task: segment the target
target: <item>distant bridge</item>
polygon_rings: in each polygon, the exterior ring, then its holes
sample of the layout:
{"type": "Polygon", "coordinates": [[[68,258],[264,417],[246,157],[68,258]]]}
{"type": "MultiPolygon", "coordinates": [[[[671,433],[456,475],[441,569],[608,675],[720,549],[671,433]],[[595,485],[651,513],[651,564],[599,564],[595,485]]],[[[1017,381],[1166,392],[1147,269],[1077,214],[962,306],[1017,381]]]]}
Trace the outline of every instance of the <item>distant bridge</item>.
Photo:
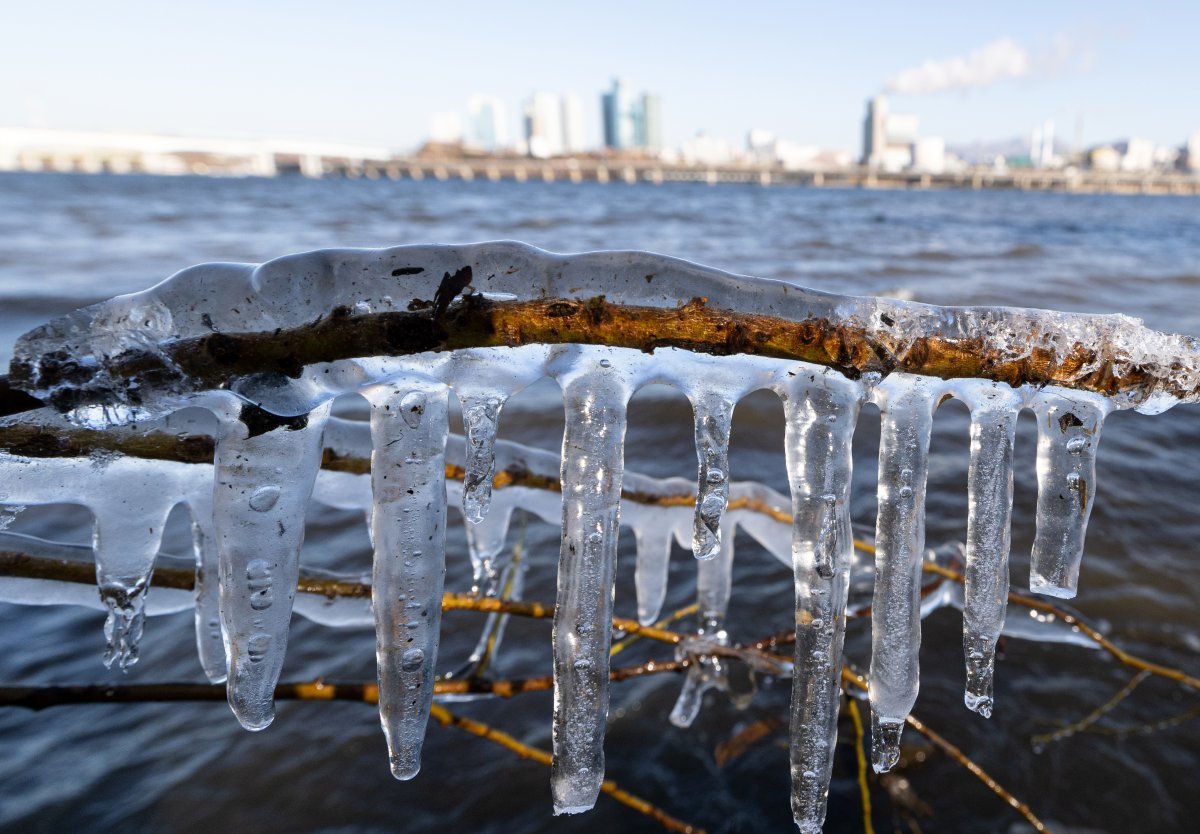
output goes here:
{"type": "Polygon", "coordinates": [[[233,140],[130,133],[110,133],[0,128],[0,170],[254,176],[273,176],[292,173],[310,177],[362,177],[374,179],[526,181],[666,184],[684,182],[882,189],[993,189],[1099,193],[1200,195],[1200,176],[1177,173],[1014,169],[1003,172],[980,168],[959,173],[881,172],[858,167],[792,171],[783,167],[746,164],[667,163],[661,160],[594,157],[539,159],[513,156],[436,158],[398,155],[384,147],[287,140],[233,140]]]}

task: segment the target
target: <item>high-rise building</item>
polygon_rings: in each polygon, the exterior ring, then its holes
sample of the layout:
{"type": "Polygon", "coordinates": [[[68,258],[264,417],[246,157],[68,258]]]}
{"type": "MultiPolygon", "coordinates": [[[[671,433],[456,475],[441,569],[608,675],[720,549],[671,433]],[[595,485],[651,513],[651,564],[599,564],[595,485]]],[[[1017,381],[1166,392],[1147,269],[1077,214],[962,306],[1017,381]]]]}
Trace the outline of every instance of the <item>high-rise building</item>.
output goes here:
{"type": "Polygon", "coordinates": [[[528,151],[531,156],[543,158],[562,155],[565,150],[563,120],[564,110],[561,97],[555,94],[546,92],[535,92],[524,104],[525,137],[528,145],[528,151]]]}
{"type": "Polygon", "coordinates": [[[604,143],[609,148],[621,150],[639,147],[639,140],[645,133],[640,103],[628,91],[620,79],[614,79],[611,91],[602,95],[602,110],[604,130],[604,143]]]}
{"type": "Polygon", "coordinates": [[[641,106],[641,121],[642,127],[641,146],[653,151],[662,150],[663,144],[661,101],[659,94],[646,93],[642,95],[641,106]]]}
{"type": "Polygon", "coordinates": [[[862,164],[871,168],[892,171],[897,171],[912,165],[914,143],[917,139],[919,121],[915,115],[889,112],[887,99],[882,96],[877,96],[868,101],[867,114],[864,120],[862,164]]]}
{"type": "Polygon", "coordinates": [[[1189,170],[1193,172],[1200,172],[1200,129],[1191,135],[1187,143],[1185,151],[1183,155],[1184,166],[1189,170]]]}
{"type": "Polygon", "coordinates": [[[468,112],[467,127],[464,138],[464,143],[474,148],[493,152],[508,145],[508,140],[505,108],[503,102],[494,97],[475,95],[468,99],[467,108],[468,112]]]}
{"type": "Polygon", "coordinates": [[[887,99],[882,96],[876,96],[869,101],[867,107],[867,114],[864,120],[862,164],[874,168],[880,167],[887,144],[886,125],[888,112],[887,99]]]}
{"type": "Polygon", "coordinates": [[[584,131],[584,120],[582,100],[576,92],[568,92],[562,96],[562,112],[563,148],[566,153],[575,153],[583,150],[585,146],[584,131]]]}

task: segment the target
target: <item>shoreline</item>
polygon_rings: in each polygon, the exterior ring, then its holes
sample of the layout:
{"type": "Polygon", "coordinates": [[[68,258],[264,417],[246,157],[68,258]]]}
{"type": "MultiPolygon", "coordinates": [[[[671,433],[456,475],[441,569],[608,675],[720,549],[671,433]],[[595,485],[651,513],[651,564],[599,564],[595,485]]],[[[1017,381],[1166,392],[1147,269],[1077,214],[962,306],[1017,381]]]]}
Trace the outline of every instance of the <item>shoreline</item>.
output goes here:
{"type": "Polygon", "coordinates": [[[159,176],[198,176],[224,178],[274,178],[285,177],[405,180],[576,183],[669,185],[679,183],[878,190],[969,190],[1040,191],[1057,193],[1174,196],[1200,196],[1200,174],[1113,172],[1019,169],[1002,172],[979,168],[956,173],[882,172],[861,167],[823,170],[788,170],[775,166],[666,164],[655,160],[625,160],[582,158],[467,157],[438,159],[397,157],[389,160],[324,158],[320,172],[281,159],[271,174],[257,174],[239,170],[221,170],[208,167],[167,173],[131,167],[54,166],[0,170],[0,174],[97,174],[159,176]]]}

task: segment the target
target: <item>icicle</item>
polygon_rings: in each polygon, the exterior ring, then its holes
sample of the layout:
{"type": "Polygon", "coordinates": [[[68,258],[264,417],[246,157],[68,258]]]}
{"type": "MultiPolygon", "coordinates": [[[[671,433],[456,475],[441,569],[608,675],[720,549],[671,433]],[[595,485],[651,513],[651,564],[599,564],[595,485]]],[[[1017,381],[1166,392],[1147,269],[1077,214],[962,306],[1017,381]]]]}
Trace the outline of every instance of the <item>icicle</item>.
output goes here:
{"type": "Polygon", "coordinates": [[[195,563],[195,630],[199,659],[206,676],[213,683],[223,683],[227,677],[227,661],[220,617],[219,570],[219,558],[216,535],[213,526],[212,497],[210,493],[190,497],[188,501],[192,520],[193,551],[195,563]]]}
{"type": "Polygon", "coordinates": [[[499,414],[507,396],[496,394],[476,394],[462,398],[462,410],[466,442],[466,469],[464,479],[462,502],[464,517],[472,524],[479,524],[487,514],[492,496],[493,481],[495,473],[495,444],[499,414]]]}
{"type": "Polygon", "coordinates": [[[94,513],[93,544],[100,595],[108,610],[104,631],[107,644],[103,659],[106,668],[116,663],[123,671],[137,662],[145,614],[145,597],[167,517],[174,503],[173,497],[138,489],[133,495],[119,496],[111,502],[93,503],[94,513]]]}
{"type": "Polygon", "coordinates": [[[977,382],[968,385],[959,383],[971,411],[968,487],[969,512],[965,556],[964,628],[963,635],[966,670],[965,704],[972,710],[988,718],[992,713],[995,647],[1004,625],[1009,583],[1008,565],[1010,546],[1015,431],[1020,404],[1019,395],[1004,384],[977,382]]]}
{"type": "Polygon", "coordinates": [[[727,671],[724,661],[718,656],[704,653],[705,645],[728,646],[728,635],[724,627],[730,595],[734,552],[735,526],[728,524],[717,532],[718,550],[713,558],[701,561],[697,565],[697,593],[699,628],[695,639],[686,640],[676,651],[679,658],[692,657],[681,691],[669,717],[672,724],[679,727],[690,727],[700,711],[704,693],[711,689],[728,690],[727,671]]]}
{"type": "Polygon", "coordinates": [[[796,602],[796,641],[791,707],[790,749],[793,815],[802,832],[820,832],[823,823],[835,749],[840,692],[840,676],[849,572],[853,543],[849,512],[852,465],[851,443],[862,400],[862,386],[825,371],[821,380],[791,377],[778,388],[784,403],[786,426],[785,449],[792,499],[792,549],[796,602]]]}
{"type": "Polygon", "coordinates": [[[433,694],[445,565],[445,448],[448,431],[448,389],[440,383],[405,379],[365,391],[371,404],[372,460],[374,569],[372,595],[376,624],[380,717],[387,738],[392,772],[397,779],[412,779],[419,770],[421,749],[433,694]]]}
{"type": "Polygon", "coordinates": [[[696,445],[699,469],[694,526],[693,553],[697,559],[709,559],[715,556],[720,546],[720,523],[728,502],[729,484],[729,438],[735,401],[719,393],[706,393],[693,400],[696,445]]]}
{"type": "Polygon", "coordinates": [[[504,565],[501,561],[511,521],[514,504],[506,499],[502,502],[494,502],[491,512],[477,523],[468,523],[464,526],[473,573],[473,594],[495,597],[504,565]]]}
{"type": "Polygon", "coordinates": [[[304,515],[322,457],[322,431],[331,406],[324,404],[305,417],[288,420],[273,417],[247,405],[238,419],[224,418],[217,443],[213,517],[220,557],[220,603],[228,660],[228,700],[241,725],[252,731],[266,728],[274,718],[273,694],[283,663],[297,581],[300,549],[304,536],[304,515]]]}
{"type": "Polygon", "coordinates": [[[632,391],[623,373],[611,367],[610,350],[582,348],[564,355],[568,362],[559,377],[567,417],[561,457],[562,530],[553,636],[555,681],[551,783],[555,814],[582,812],[594,806],[604,775],[604,731],[609,699],[608,660],[611,641],[611,613],[618,530],[627,403],[632,391]]]}
{"type": "Polygon", "coordinates": [[[1033,404],[1038,423],[1037,469],[1038,487],[1035,540],[1031,560],[1030,589],[1037,593],[1063,598],[1075,597],[1086,528],[1096,492],[1095,460],[1103,420],[1112,405],[1099,395],[1048,388],[1035,397],[1033,404]]]}
{"type": "Polygon", "coordinates": [[[918,656],[921,635],[919,611],[921,565],[924,549],[924,505],[932,415],[941,384],[936,380],[895,373],[880,384],[875,393],[882,415],[879,461],[875,583],[872,612],[872,655],[869,674],[872,715],[872,763],[876,772],[888,771],[898,761],[900,739],[905,720],[916,700],[919,683],[918,656]]]}
{"type": "Polygon", "coordinates": [[[641,517],[632,525],[636,544],[635,588],[637,597],[638,619],[641,624],[649,625],[658,620],[666,594],[674,530],[662,517],[640,508],[630,508],[631,512],[623,512],[627,524],[634,514],[641,517]]]}

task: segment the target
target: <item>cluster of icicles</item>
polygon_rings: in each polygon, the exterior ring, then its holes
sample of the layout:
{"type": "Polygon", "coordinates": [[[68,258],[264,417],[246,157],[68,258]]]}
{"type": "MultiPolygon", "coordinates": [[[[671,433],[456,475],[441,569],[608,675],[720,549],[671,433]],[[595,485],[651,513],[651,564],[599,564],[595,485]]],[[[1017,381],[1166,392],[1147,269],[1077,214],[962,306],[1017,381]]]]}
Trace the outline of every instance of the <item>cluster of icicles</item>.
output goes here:
{"type": "MultiPolygon", "coordinates": [[[[147,587],[167,515],[178,502],[191,508],[200,577],[196,599],[199,649],[208,676],[217,681],[228,674],[229,703],[244,727],[261,730],[273,720],[273,691],[282,667],[297,580],[306,506],[311,496],[333,506],[368,508],[374,555],[372,604],[377,636],[381,716],[396,777],[415,776],[433,692],[444,570],[449,396],[460,398],[465,430],[461,499],[477,581],[486,589],[494,577],[519,487],[491,506],[500,413],[508,397],[546,375],[562,388],[567,416],[561,455],[561,545],[554,627],[553,799],[557,813],[582,811],[593,806],[603,778],[614,568],[620,522],[636,531],[638,618],[653,622],[663,602],[671,540],[687,531],[699,568],[702,636],[722,641],[735,522],[794,565],[797,633],[791,720],[792,807],[802,830],[821,829],[835,745],[847,587],[853,544],[849,514],[852,436],[862,404],[874,401],[882,414],[870,681],[874,767],[882,772],[896,763],[903,723],[917,696],[926,475],[933,411],[946,395],[962,399],[972,411],[964,630],[968,707],[990,715],[994,651],[1004,620],[1007,592],[1014,433],[1019,409],[1030,408],[1038,415],[1038,505],[1030,587],[1063,598],[1074,595],[1086,526],[1095,493],[1095,455],[1102,421],[1110,406],[1103,397],[1062,389],[1019,389],[980,380],[951,381],[901,374],[855,380],[816,365],[749,356],[715,357],[671,349],[652,354],[595,345],[477,349],[388,360],[386,378],[358,390],[371,403],[369,428],[330,417],[330,401],[269,432],[253,433],[242,417],[243,402],[224,392],[197,401],[216,415],[216,427],[198,427],[195,410],[166,417],[151,428],[177,434],[212,432],[217,440],[214,467],[113,456],[35,460],[0,455],[4,503],[57,503],[70,496],[95,512],[94,550],[101,595],[108,608],[106,662],[127,665],[136,659],[147,587]],[[695,504],[664,524],[660,507],[621,501],[626,404],[640,386],[660,382],[679,388],[693,404],[699,469],[695,504]],[[742,496],[730,479],[728,446],[733,408],[748,392],[771,389],[784,401],[790,506],[769,489],[742,496]],[[340,455],[372,456],[370,477],[320,469],[325,447],[340,455]],[[755,499],[793,517],[790,535],[762,512],[725,512],[731,496],[755,499]]],[[[696,663],[673,720],[690,722],[706,684],[704,666],[696,663]]],[[[647,480],[624,488],[677,492],[681,485],[647,480]]]]}

